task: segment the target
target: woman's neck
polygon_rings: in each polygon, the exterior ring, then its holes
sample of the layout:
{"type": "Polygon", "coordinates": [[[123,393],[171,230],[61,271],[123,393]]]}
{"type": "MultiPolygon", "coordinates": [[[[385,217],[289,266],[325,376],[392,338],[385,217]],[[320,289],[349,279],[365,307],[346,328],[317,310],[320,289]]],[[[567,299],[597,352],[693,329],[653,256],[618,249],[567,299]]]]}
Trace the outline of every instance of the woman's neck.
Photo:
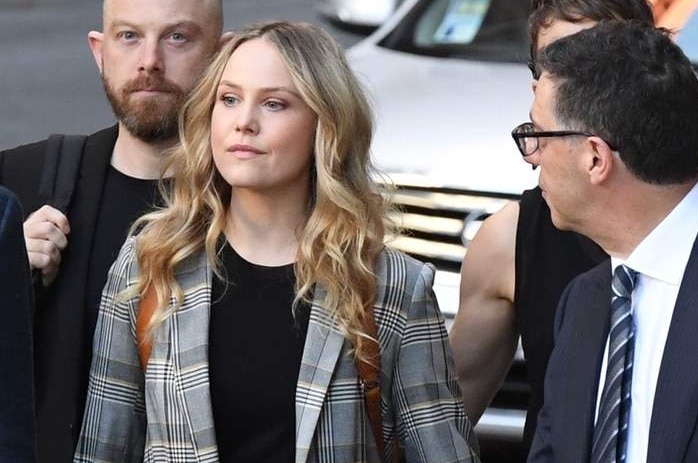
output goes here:
{"type": "Polygon", "coordinates": [[[269,266],[277,266],[295,262],[297,254],[299,234],[306,219],[308,196],[307,192],[303,194],[290,192],[266,194],[248,190],[233,188],[224,232],[228,241],[238,254],[252,263],[269,266]]]}

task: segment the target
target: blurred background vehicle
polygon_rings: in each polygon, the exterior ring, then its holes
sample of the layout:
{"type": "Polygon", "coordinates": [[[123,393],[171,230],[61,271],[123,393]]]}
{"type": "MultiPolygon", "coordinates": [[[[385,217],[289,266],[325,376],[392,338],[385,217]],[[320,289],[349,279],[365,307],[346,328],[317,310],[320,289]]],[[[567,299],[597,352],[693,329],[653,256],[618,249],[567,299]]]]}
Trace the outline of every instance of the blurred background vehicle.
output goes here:
{"type": "Polygon", "coordinates": [[[397,8],[402,2],[402,0],[318,0],[315,7],[320,14],[338,24],[343,24],[347,26],[356,26],[370,28],[376,28],[382,24],[397,8]]]}
{"type": "MultiPolygon", "coordinates": [[[[376,132],[372,148],[375,164],[395,185],[395,199],[401,209],[394,218],[406,234],[395,239],[392,244],[418,258],[435,264],[437,268],[435,288],[441,309],[450,324],[458,309],[459,269],[468,244],[484,219],[537,183],[536,174],[522,160],[509,135],[514,126],[527,119],[531,100],[531,76],[526,64],[529,55],[527,25],[530,4],[528,0],[408,0],[378,31],[349,50],[350,63],[368,88],[376,111],[376,132]]],[[[476,427],[483,449],[483,461],[488,461],[489,448],[509,447],[507,462],[523,461],[522,436],[529,391],[520,348],[507,379],[476,427]]]]}

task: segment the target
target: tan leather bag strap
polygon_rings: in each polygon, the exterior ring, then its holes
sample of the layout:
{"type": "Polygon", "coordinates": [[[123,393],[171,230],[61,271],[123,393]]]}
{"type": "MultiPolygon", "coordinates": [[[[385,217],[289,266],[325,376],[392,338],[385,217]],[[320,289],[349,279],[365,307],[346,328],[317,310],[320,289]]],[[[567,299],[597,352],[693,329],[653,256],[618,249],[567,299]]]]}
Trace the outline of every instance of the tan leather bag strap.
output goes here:
{"type": "Polygon", "coordinates": [[[382,424],[383,423],[380,405],[381,397],[379,376],[381,367],[380,347],[378,341],[378,333],[374,315],[373,305],[368,304],[365,309],[364,332],[373,339],[367,341],[365,351],[367,362],[357,357],[356,362],[359,378],[364,389],[365,405],[376,444],[380,455],[384,456],[385,444],[383,437],[382,424]]]}
{"type": "Polygon", "coordinates": [[[147,365],[151,354],[152,344],[149,339],[146,341],[147,328],[156,308],[157,297],[155,292],[152,287],[148,287],[144,295],[140,300],[136,328],[136,339],[138,350],[138,354],[143,372],[147,369],[147,365]]]}

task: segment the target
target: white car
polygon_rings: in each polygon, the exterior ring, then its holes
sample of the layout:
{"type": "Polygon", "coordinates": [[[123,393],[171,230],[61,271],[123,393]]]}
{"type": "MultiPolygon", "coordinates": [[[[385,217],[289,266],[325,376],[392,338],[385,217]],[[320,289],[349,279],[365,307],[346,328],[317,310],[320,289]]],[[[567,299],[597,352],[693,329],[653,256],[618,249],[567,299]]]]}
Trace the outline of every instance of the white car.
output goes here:
{"type": "Polygon", "coordinates": [[[369,27],[378,27],[395,11],[403,0],[319,0],[316,4],[316,9],[324,16],[332,20],[352,26],[369,27]]]}
{"type": "MultiPolygon", "coordinates": [[[[510,136],[511,129],[527,119],[532,98],[530,72],[526,65],[529,54],[527,23],[530,0],[407,0],[387,22],[372,35],[349,50],[350,63],[367,88],[376,112],[376,132],[372,149],[374,162],[397,186],[395,198],[401,210],[396,219],[407,231],[407,236],[397,238],[392,244],[421,260],[433,262],[437,268],[435,291],[448,325],[458,310],[459,269],[469,241],[485,218],[537,183],[536,173],[523,161],[510,136]]],[[[478,434],[516,442],[521,442],[528,396],[524,365],[520,353],[503,388],[478,424],[478,434]]]]}

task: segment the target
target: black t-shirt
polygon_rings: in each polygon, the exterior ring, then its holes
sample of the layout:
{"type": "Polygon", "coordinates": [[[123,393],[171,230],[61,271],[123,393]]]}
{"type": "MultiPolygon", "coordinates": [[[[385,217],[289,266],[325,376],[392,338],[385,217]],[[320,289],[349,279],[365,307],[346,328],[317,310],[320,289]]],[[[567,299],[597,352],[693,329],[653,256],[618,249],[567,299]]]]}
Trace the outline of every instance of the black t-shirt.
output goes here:
{"type": "MultiPolygon", "coordinates": [[[[102,291],[107,279],[108,271],[118,254],[127,236],[129,228],[138,217],[151,210],[160,197],[157,186],[157,180],[146,180],[130,177],[109,166],[105,179],[89,262],[85,304],[85,338],[88,342],[92,342],[102,291]]],[[[89,372],[91,358],[88,358],[86,368],[89,372]]],[[[86,351],[91,352],[89,346],[86,351]]]]}
{"type": "Polygon", "coordinates": [[[288,463],[295,460],[295,393],[308,321],[308,306],[301,303],[297,309],[295,320],[292,311],[295,278],[292,264],[276,267],[269,267],[252,264],[240,257],[227,242],[223,246],[221,257],[225,271],[226,283],[214,276],[210,325],[209,352],[210,383],[213,412],[220,462],[225,463],[288,463]]]}

